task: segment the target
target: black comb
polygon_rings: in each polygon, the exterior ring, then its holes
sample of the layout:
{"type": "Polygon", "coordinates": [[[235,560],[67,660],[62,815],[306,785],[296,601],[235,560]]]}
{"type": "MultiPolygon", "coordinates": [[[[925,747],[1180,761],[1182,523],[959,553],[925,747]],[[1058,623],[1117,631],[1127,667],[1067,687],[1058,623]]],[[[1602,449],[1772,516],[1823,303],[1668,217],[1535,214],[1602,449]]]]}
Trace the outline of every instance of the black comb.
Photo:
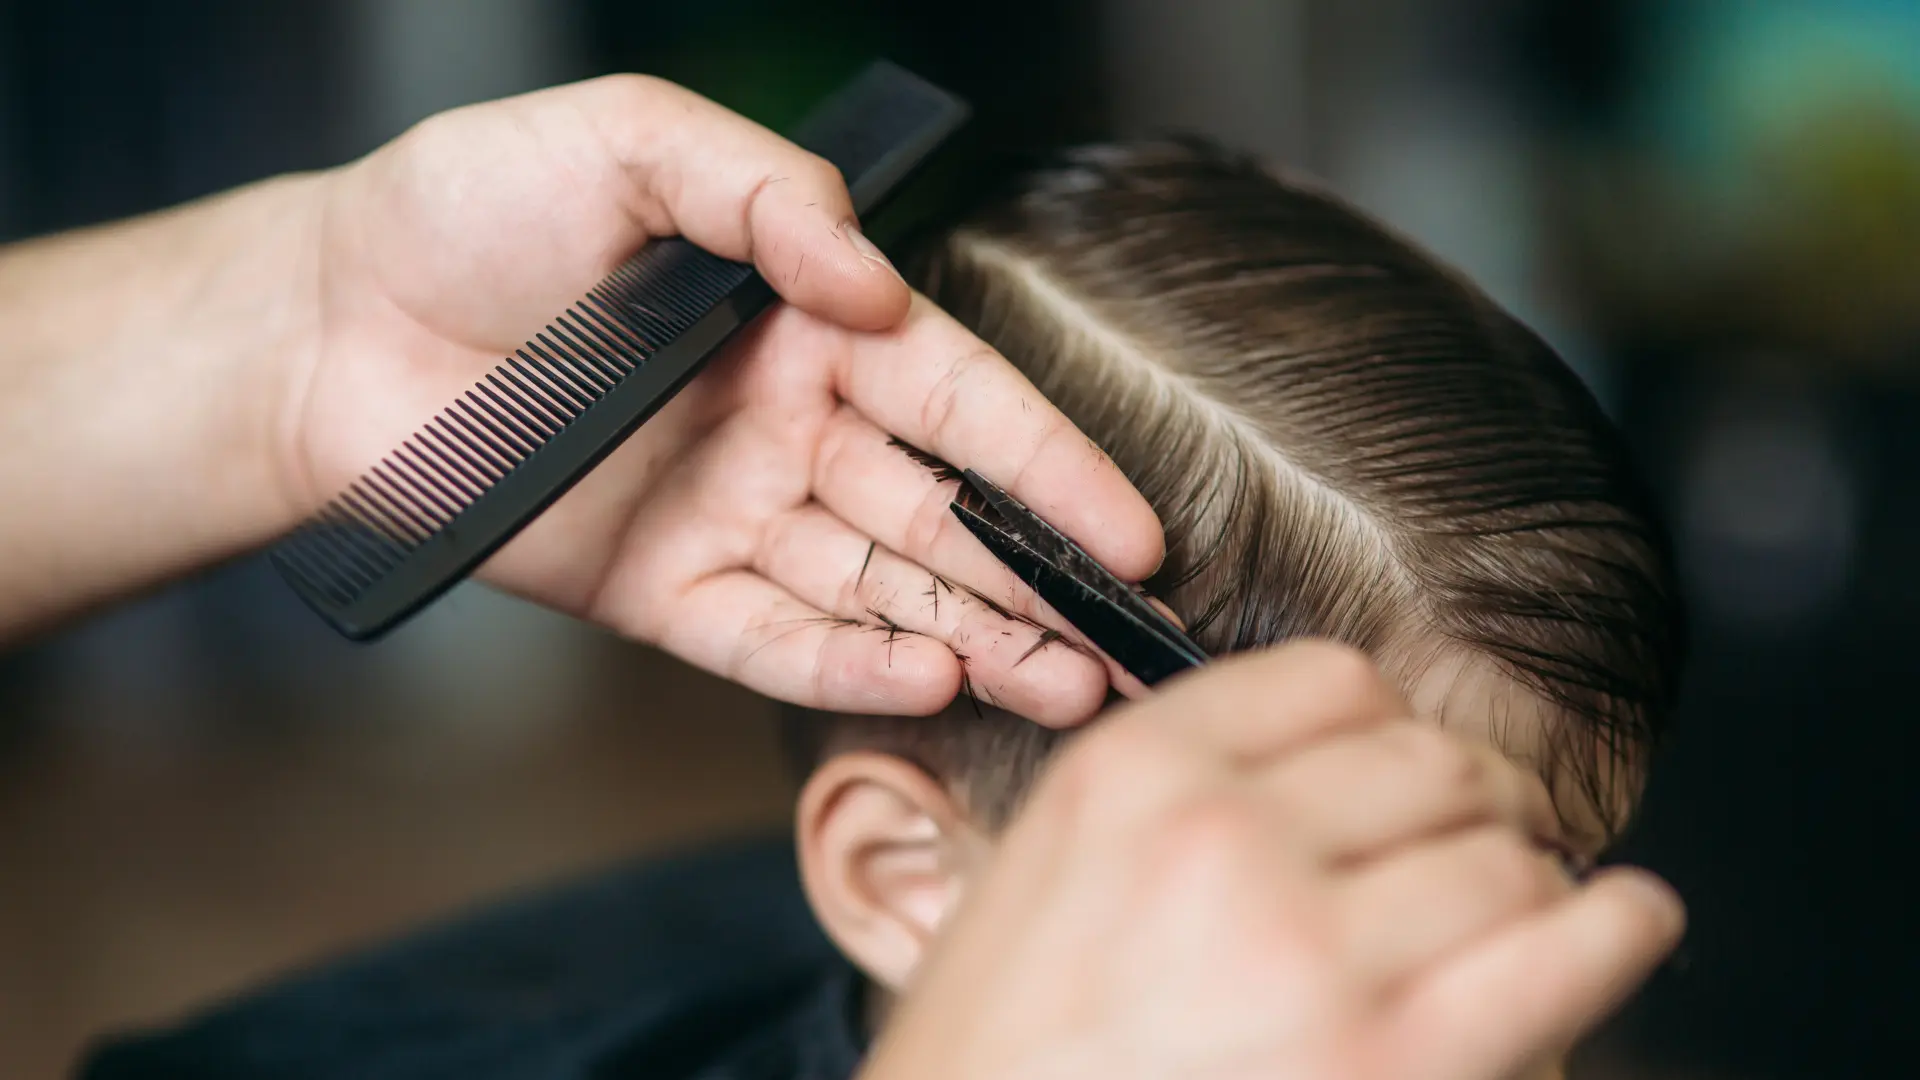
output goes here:
{"type": "MultiPolygon", "coordinates": [[[[653,241],[275,548],[271,560],[307,604],[347,638],[366,641],[390,630],[454,586],[559,498],[677,393],[735,333],[775,302],[775,293],[752,266],[719,258],[677,237],[653,241]]],[[[965,103],[890,63],[875,63],[810,114],[791,136],[795,142],[838,166],[848,182],[855,211],[863,217],[876,211],[968,119],[965,103]]]]}

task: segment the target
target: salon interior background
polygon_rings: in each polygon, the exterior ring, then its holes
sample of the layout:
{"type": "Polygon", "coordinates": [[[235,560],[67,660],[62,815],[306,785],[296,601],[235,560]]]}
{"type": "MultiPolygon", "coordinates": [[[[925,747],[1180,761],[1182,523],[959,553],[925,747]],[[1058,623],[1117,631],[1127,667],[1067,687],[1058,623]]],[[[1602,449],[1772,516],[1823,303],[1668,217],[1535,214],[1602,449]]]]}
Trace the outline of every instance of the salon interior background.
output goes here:
{"type": "MultiPolygon", "coordinates": [[[[1696,925],[1685,955],[1610,1030],[1588,1071],[1624,1059],[1643,1077],[1874,1076],[1917,999],[1900,960],[1914,935],[1896,878],[1915,846],[1908,768],[1920,597],[1920,254],[1920,4],[1890,0],[1551,2],[1376,0],[975,0],[969,4],[606,0],[0,0],[0,239],[135,213],[270,173],[345,161],[440,108],[612,69],[668,74],[770,123],[783,122],[865,56],[886,52],[971,95],[990,133],[1016,144],[1173,126],[1209,132],[1311,169],[1464,267],[1562,347],[1633,434],[1669,505],[1698,621],[1685,723],[1628,852],[1667,873],[1691,899],[1696,925]]],[[[374,651],[333,641],[260,565],[248,562],[0,658],[0,1076],[59,1076],[82,1041],[104,1027],[151,1020],[456,907],[659,847],[781,822],[787,803],[761,703],[648,654],[472,588],[374,651]]]]}

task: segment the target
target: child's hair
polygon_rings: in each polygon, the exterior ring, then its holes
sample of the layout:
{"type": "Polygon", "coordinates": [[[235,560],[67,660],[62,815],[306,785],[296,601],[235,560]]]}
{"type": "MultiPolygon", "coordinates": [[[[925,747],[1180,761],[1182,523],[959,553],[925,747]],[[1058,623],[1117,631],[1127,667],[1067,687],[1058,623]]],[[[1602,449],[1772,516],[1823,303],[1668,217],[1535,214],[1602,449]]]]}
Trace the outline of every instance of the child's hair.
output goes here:
{"type": "MultiPolygon", "coordinates": [[[[1681,662],[1680,612],[1663,537],[1617,435],[1580,382],[1544,342],[1469,284],[1350,207],[1249,160],[1191,140],[1077,148],[943,232],[904,265],[917,286],[1006,357],[1119,465],[1163,519],[1168,557],[1148,588],[1187,621],[1194,639],[1214,655],[1305,637],[1333,638],[1408,674],[1446,655],[1488,660],[1546,703],[1550,777],[1607,809],[1631,800],[1646,752],[1662,730],[1681,662]]],[[[786,734],[802,768],[851,746],[899,754],[951,784],[990,827],[1003,823],[1061,736],[1003,713],[950,710],[938,718],[790,717],[786,734]]]]}

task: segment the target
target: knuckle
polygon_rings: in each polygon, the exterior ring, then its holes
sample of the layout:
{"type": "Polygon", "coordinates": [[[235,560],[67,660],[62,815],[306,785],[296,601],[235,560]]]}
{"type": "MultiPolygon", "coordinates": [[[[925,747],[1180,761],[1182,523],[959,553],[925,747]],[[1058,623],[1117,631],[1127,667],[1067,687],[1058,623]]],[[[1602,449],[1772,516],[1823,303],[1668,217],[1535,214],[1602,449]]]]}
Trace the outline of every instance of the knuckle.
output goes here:
{"type": "Polygon", "coordinates": [[[798,150],[792,166],[792,172],[796,180],[819,192],[837,193],[845,188],[845,179],[840,170],[824,157],[810,151],[798,150]]]}
{"type": "Polygon", "coordinates": [[[797,535],[800,524],[800,514],[781,514],[764,524],[759,540],[752,550],[750,566],[758,574],[778,581],[785,577],[785,557],[791,552],[804,550],[797,535]]]}
{"type": "Polygon", "coordinates": [[[823,425],[813,459],[813,465],[809,479],[811,492],[818,498],[818,493],[830,490],[834,477],[845,471],[845,465],[851,449],[846,411],[844,406],[823,425]]]}
{"type": "Polygon", "coordinates": [[[639,73],[613,73],[589,81],[588,88],[601,95],[616,109],[635,110],[659,103],[685,91],[674,83],[656,76],[639,73]]]}
{"type": "Polygon", "coordinates": [[[957,414],[961,388],[986,354],[975,352],[964,352],[948,361],[938,381],[934,384],[922,406],[920,419],[922,430],[928,432],[931,443],[935,445],[945,444],[957,414]]]}
{"type": "Polygon", "coordinates": [[[1315,640],[1300,643],[1294,647],[1297,656],[1301,657],[1329,689],[1356,697],[1374,692],[1380,684],[1381,677],[1373,660],[1365,653],[1355,648],[1333,641],[1315,640]]]}
{"type": "Polygon", "coordinates": [[[903,538],[905,542],[903,554],[919,559],[924,563],[936,548],[943,531],[954,521],[949,507],[953,496],[941,486],[936,485],[915,509],[909,518],[903,538]]]}
{"type": "MultiPolygon", "coordinates": [[[[1049,457],[1052,450],[1056,445],[1068,447],[1086,443],[1086,438],[1065,415],[1056,413],[1041,424],[1030,442],[1014,456],[1014,463],[1005,486],[1013,490],[1021,487],[1036,465],[1049,457]]],[[[1002,365],[1008,363],[997,353],[988,353],[974,357],[974,364],[1002,365]]]]}
{"type": "Polygon", "coordinates": [[[869,602],[877,596],[878,569],[864,564],[848,568],[835,598],[834,612],[843,614],[862,611],[875,605],[869,602]]]}
{"type": "Polygon", "coordinates": [[[1547,859],[1516,836],[1501,830],[1488,844],[1481,857],[1480,874],[1502,894],[1530,904],[1547,900],[1558,893],[1561,883],[1547,859]]]}
{"type": "Polygon", "coordinates": [[[1108,757],[1114,753],[1105,747],[1105,740],[1089,738],[1074,744],[1050,763],[1036,785],[1032,803],[1036,812],[1044,812],[1065,822],[1072,829],[1111,815],[1111,805],[1102,810],[1103,797],[1114,771],[1108,757]]]}
{"type": "MultiPolygon", "coordinates": [[[[888,435],[852,405],[842,401],[812,418],[806,418],[798,404],[793,415],[802,423],[819,423],[810,475],[811,485],[809,497],[826,504],[838,493],[855,492],[875,459],[885,460],[898,451],[887,446],[888,435]]],[[[807,346],[815,345],[806,336],[822,332],[819,326],[803,316],[793,326],[794,336],[807,346]]],[[[768,390],[768,397],[778,400],[778,396],[804,389],[800,381],[793,381],[768,390]]],[[[805,372],[802,378],[818,381],[818,372],[805,372]]],[[[796,309],[781,307],[774,312],[778,317],[796,309]]],[[[782,354],[780,364],[786,364],[790,358],[782,354]]],[[[796,366],[801,357],[793,356],[796,366]]]]}
{"type": "Polygon", "coordinates": [[[1049,768],[1047,781],[1053,790],[1052,798],[1077,820],[1110,820],[1145,799],[1140,779],[1152,769],[1165,768],[1169,753],[1153,732],[1128,724],[1100,724],[1073,740],[1049,768]]]}
{"type": "Polygon", "coordinates": [[[832,701],[841,697],[843,688],[857,684],[859,671],[848,651],[840,646],[840,635],[824,635],[815,650],[813,668],[808,683],[814,702],[832,701]]]}
{"type": "Polygon", "coordinates": [[[957,403],[956,378],[957,365],[950,364],[931,389],[921,406],[919,421],[921,428],[933,437],[929,440],[937,444],[950,423],[957,403]]]}
{"type": "Polygon", "coordinates": [[[622,93],[637,95],[655,93],[675,87],[672,83],[653,75],[636,72],[609,73],[599,80],[600,84],[622,93]]]}
{"type": "Polygon", "coordinates": [[[1131,774],[1157,753],[1157,748],[1149,744],[1149,734],[1132,725],[1113,724],[1095,728],[1076,740],[1060,758],[1060,773],[1088,785],[1131,774]]]}
{"type": "Polygon", "coordinates": [[[1447,793],[1478,790],[1485,782],[1484,764],[1462,740],[1433,725],[1411,720],[1392,723],[1387,736],[1395,750],[1415,766],[1419,774],[1447,793]]]}
{"type": "Polygon", "coordinates": [[[1483,799],[1493,791],[1493,774],[1485,757],[1474,752],[1460,740],[1435,729],[1428,729],[1430,746],[1426,754],[1436,775],[1447,789],[1465,798],[1483,799]]]}
{"type": "Polygon", "coordinates": [[[1248,799],[1235,793],[1215,791],[1192,797],[1168,812],[1156,827],[1154,844],[1162,871],[1186,877],[1216,876],[1248,863],[1248,853],[1259,845],[1260,817],[1248,799]]]}

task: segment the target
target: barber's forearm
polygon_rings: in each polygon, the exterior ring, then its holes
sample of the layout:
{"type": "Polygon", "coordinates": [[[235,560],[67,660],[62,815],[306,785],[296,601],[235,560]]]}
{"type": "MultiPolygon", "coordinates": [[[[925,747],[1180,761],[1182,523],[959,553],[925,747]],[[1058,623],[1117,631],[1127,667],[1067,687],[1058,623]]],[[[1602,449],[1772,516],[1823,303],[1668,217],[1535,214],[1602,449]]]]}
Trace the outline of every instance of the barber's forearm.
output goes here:
{"type": "Polygon", "coordinates": [[[313,347],[317,289],[312,269],[317,177],[276,179],[161,214],[0,249],[0,604],[0,640],[257,547],[292,525],[297,514],[276,471],[288,387],[313,347]]]}

